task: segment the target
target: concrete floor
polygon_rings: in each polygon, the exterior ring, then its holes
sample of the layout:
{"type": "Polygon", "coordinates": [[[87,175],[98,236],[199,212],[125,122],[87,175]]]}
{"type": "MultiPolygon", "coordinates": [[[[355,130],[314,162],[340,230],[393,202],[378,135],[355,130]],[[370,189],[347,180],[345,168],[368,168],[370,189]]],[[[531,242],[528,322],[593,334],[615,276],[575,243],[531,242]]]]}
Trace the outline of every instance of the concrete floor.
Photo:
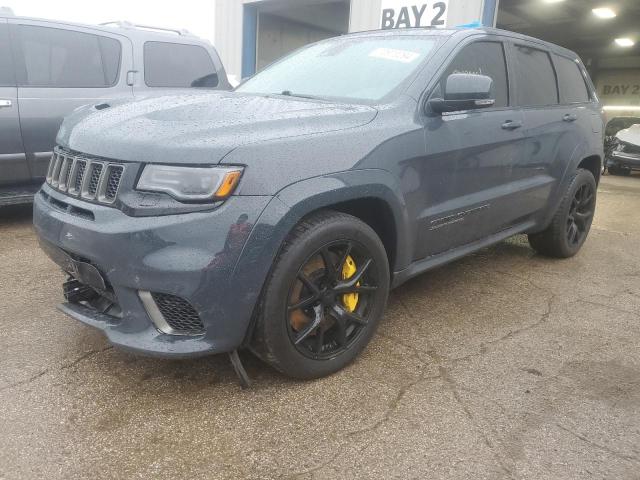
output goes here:
{"type": "Polygon", "coordinates": [[[243,357],[256,386],[242,392],[225,356],[189,361],[167,361],[136,357],[111,348],[101,334],[56,312],[63,276],[36,246],[28,208],[3,211],[0,229],[0,478],[96,479],[169,478],[313,478],[413,478],[640,479],[640,177],[629,178],[605,177],[600,189],[598,214],[588,242],[578,257],[560,262],[536,256],[521,236],[417,278],[392,294],[388,311],[374,341],[354,365],[327,379],[306,383],[287,380],[246,353],[243,357]]]}

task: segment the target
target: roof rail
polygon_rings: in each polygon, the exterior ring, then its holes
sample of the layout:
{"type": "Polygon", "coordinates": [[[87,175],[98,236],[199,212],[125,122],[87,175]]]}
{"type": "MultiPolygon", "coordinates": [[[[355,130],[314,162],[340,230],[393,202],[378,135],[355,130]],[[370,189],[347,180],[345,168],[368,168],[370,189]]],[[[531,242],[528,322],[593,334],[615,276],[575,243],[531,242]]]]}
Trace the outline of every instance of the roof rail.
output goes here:
{"type": "Polygon", "coordinates": [[[13,11],[10,7],[2,6],[0,6],[0,15],[5,16],[15,16],[14,12],[13,11]]]}
{"type": "Polygon", "coordinates": [[[146,25],[136,24],[126,21],[110,21],[101,23],[98,25],[105,26],[115,26],[120,28],[131,29],[140,29],[163,32],[167,32],[174,33],[181,36],[186,36],[195,37],[195,35],[185,29],[174,29],[159,27],[150,26],[146,25]]]}

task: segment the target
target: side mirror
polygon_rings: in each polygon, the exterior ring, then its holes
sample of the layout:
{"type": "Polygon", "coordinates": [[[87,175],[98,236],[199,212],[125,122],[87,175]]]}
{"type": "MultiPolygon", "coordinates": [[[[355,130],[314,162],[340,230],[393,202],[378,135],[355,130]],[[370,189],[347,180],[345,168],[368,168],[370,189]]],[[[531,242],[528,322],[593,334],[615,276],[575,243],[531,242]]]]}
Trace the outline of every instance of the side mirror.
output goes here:
{"type": "Polygon", "coordinates": [[[439,114],[447,112],[470,110],[490,107],[495,104],[495,99],[491,99],[491,93],[493,81],[490,77],[484,75],[472,74],[452,74],[447,78],[444,95],[444,98],[432,98],[427,103],[430,110],[439,114]]]}

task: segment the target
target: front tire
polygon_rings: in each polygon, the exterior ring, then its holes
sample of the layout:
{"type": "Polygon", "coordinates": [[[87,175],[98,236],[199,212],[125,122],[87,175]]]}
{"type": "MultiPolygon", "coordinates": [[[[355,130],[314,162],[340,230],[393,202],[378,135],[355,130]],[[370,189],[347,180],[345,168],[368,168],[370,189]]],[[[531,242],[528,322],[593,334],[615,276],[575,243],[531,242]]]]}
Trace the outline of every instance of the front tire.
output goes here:
{"type": "Polygon", "coordinates": [[[369,342],[384,312],[389,290],[389,264],[383,244],[371,227],[353,216],[338,212],[324,211],[306,218],[297,225],[285,241],[266,286],[251,348],[256,355],[286,375],[302,379],[317,378],[332,374],[348,365],[369,342]]]}
{"type": "Polygon", "coordinates": [[[578,169],[571,181],[548,228],[542,232],[528,235],[530,245],[539,253],[554,258],[568,258],[574,256],[580,249],[584,243],[590,230],[596,206],[596,192],[597,188],[594,176],[590,171],[583,169],[578,169]]]}

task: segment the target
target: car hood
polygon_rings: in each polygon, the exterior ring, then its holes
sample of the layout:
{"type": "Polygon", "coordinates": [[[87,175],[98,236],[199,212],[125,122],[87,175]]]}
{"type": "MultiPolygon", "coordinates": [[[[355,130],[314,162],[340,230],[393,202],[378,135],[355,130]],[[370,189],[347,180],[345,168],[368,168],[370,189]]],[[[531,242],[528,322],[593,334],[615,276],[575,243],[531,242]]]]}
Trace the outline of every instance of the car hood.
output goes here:
{"type": "Polygon", "coordinates": [[[108,101],[104,104],[87,106],[75,111],[63,122],[57,138],[58,144],[76,151],[111,159],[159,163],[212,164],[220,162],[227,153],[242,145],[288,137],[308,135],[357,127],[372,121],[378,111],[368,106],[350,105],[278,96],[249,95],[230,92],[214,92],[164,96],[128,101],[108,101]]]}
{"type": "Polygon", "coordinates": [[[627,129],[619,131],[616,135],[618,139],[626,143],[634,144],[635,145],[640,146],[640,124],[636,124],[627,129]]]}

